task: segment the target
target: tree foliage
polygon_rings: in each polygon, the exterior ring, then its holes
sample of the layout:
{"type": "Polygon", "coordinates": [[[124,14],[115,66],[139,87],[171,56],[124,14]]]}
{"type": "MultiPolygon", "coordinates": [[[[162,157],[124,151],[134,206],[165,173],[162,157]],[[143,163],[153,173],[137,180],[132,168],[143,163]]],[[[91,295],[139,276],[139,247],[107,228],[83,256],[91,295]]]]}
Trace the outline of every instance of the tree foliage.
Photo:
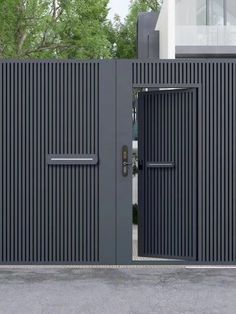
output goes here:
{"type": "MultiPolygon", "coordinates": [[[[116,49],[115,53],[115,57],[128,59],[136,57],[136,41],[137,19],[140,12],[159,11],[162,1],[160,0],[133,0],[130,5],[129,12],[124,22],[122,23],[119,17],[120,16],[116,16],[115,21],[113,25],[113,37],[110,33],[110,42],[113,38],[113,46],[115,45],[116,49]]],[[[114,51],[113,54],[114,56],[114,51]]]]}
{"type": "Polygon", "coordinates": [[[110,56],[111,47],[106,35],[106,20],[108,12],[108,0],[29,0],[0,0],[0,58],[102,58],[110,56]]]}
{"type": "Polygon", "coordinates": [[[66,59],[92,59],[109,58],[113,57],[118,58],[134,58],[136,54],[136,23],[139,12],[154,10],[158,10],[160,5],[158,0],[135,0],[131,1],[128,15],[123,23],[117,15],[113,24],[107,20],[109,0],[0,0],[0,58],[29,59],[57,59],[61,58],[66,59]]]}

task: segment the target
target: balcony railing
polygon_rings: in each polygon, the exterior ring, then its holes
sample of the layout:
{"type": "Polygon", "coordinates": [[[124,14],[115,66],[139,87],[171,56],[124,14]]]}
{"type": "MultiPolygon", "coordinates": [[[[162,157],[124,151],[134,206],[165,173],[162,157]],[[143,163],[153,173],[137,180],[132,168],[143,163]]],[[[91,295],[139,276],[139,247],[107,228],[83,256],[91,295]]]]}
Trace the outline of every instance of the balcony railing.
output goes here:
{"type": "Polygon", "coordinates": [[[176,46],[236,46],[236,26],[187,26],[176,26],[176,46]]]}

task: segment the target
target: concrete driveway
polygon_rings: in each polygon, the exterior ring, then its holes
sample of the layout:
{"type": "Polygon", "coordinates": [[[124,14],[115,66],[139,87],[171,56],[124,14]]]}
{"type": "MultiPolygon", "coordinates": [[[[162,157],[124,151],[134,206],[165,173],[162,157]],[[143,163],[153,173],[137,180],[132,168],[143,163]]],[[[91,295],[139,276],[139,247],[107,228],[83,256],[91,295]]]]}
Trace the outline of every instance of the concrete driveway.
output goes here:
{"type": "Polygon", "coordinates": [[[223,314],[236,313],[236,269],[188,269],[176,267],[131,268],[103,269],[58,268],[0,268],[0,313],[28,313],[32,314],[37,313],[103,313],[116,314],[132,313],[136,314],[147,313],[218,313],[223,314]]]}

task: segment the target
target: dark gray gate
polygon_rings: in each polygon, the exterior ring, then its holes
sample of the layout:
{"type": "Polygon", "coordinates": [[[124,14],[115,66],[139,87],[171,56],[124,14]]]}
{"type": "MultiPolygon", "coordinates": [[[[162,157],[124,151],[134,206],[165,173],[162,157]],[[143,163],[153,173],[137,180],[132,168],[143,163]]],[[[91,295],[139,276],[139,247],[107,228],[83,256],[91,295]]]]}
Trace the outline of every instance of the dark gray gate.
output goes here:
{"type": "Polygon", "coordinates": [[[198,132],[197,173],[198,182],[197,207],[198,205],[197,226],[198,231],[197,240],[197,260],[201,263],[236,263],[236,257],[236,144],[236,59],[178,59],[174,60],[158,60],[132,61],[132,76],[133,88],[187,88],[191,87],[197,89],[197,128],[198,132]]]}
{"type": "Polygon", "coordinates": [[[115,263],[115,166],[115,71],[115,62],[43,62],[0,62],[0,236],[0,263],[115,263]]]}
{"type": "MultiPolygon", "coordinates": [[[[124,264],[131,263],[132,255],[132,213],[131,209],[132,197],[131,190],[132,170],[129,166],[128,176],[122,176],[122,147],[127,145],[130,159],[132,148],[132,88],[196,88],[197,92],[197,201],[197,241],[197,262],[202,263],[236,263],[236,145],[236,59],[198,60],[178,60],[138,60],[92,61],[18,62],[12,61],[0,62],[0,263],[99,263],[124,264]]],[[[196,252],[189,252],[189,258],[193,258],[196,252]]],[[[187,255],[180,251],[172,254],[187,255]]],[[[161,169],[149,169],[155,173],[161,169]]]]}
{"type": "Polygon", "coordinates": [[[196,93],[195,89],[184,90],[162,91],[140,93],[138,110],[139,122],[139,206],[140,210],[139,217],[139,255],[161,257],[185,259],[196,259],[196,230],[197,216],[196,212],[197,206],[197,112],[196,93]]]}

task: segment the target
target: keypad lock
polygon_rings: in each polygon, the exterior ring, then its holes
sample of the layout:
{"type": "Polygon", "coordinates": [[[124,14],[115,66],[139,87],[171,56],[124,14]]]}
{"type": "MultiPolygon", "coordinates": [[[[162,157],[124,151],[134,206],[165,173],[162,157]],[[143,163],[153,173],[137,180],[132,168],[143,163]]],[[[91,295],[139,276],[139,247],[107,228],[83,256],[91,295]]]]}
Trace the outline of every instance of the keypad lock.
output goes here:
{"type": "Polygon", "coordinates": [[[124,145],[122,148],[122,175],[125,177],[127,177],[129,173],[129,166],[132,166],[132,162],[129,162],[129,157],[128,146],[124,145]]]}

